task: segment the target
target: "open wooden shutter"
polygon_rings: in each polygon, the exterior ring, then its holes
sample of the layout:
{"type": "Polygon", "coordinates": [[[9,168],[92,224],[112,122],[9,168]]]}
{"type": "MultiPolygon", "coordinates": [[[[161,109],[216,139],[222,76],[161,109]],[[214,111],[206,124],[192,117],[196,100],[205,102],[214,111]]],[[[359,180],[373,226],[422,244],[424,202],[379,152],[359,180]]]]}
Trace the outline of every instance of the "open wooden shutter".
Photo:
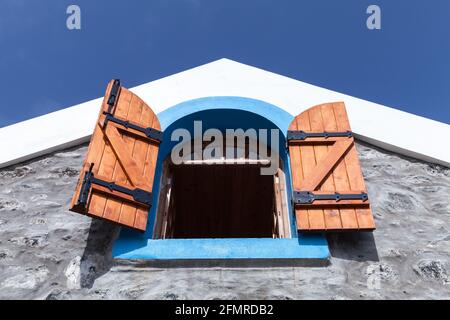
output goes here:
{"type": "Polygon", "coordinates": [[[152,204],[152,189],[159,146],[162,138],[159,120],[152,110],[137,96],[128,90],[120,86],[120,80],[113,80],[108,85],[95,128],[90,143],[73,199],[69,210],[93,217],[103,219],[144,232],[147,224],[148,212],[152,204]]]}
{"type": "Polygon", "coordinates": [[[290,125],[287,137],[290,156],[294,193],[293,198],[298,229],[300,231],[367,231],[374,230],[375,226],[359,161],[344,102],[322,104],[311,108],[296,117],[290,125]]]}

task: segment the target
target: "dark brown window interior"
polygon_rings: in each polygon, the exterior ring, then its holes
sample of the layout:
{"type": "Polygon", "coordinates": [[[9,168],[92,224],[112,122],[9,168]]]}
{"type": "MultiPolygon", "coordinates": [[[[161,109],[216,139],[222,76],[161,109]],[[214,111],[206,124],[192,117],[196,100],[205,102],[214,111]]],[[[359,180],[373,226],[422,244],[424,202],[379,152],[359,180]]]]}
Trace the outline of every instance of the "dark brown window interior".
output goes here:
{"type": "Polygon", "coordinates": [[[250,238],[265,237],[272,238],[274,226],[274,183],[273,176],[260,175],[260,166],[250,165],[171,165],[172,179],[171,201],[168,211],[168,216],[170,223],[166,232],[166,238],[250,238]]]}

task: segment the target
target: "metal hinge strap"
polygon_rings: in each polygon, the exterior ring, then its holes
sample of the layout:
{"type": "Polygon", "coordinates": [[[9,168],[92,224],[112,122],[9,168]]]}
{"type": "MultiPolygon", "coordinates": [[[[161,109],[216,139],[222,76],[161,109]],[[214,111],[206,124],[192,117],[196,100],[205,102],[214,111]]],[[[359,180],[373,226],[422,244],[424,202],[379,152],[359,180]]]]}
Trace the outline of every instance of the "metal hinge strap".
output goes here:
{"type": "Polygon", "coordinates": [[[105,181],[94,177],[94,175],[92,172],[92,164],[91,169],[85,173],[78,201],[78,205],[86,206],[88,200],[89,192],[93,183],[94,184],[107,188],[111,191],[115,191],[132,196],[135,201],[150,206],[152,205],[152,193],[138,188],[134,189],[131,189],[120,186],[112,182],[105,181]]]}
{"type": "Polygon", "coordinates": [[[163,133],[163,132],[156,129],[150,127],[146,128],[141,127],[137,125],[133,124],[128,121],[119,119],[115,117],[111,114],[107,112],[104,112],[104,113],[106,117],[104,122],[104,126],[105,125],[110,121],[120,125],[126,128],[126,129],[130,128],[143,133],[149,138],[160,142],[162,141],[163,133]]]}
{"type": "Polygon", "coordinates": [[[108,109],[109,113],[114,105],[115,105],[121,84],[119,79],[115,79],[107,102],[108,106],[109,104],[109,111],[108,109]]]}
{"type": "Polygon", "coordinates": [[[93,165],[91,165],[89,171],[86,171],[80,191],[80,192],[77,204],[86,207],[89,195],[89,193],[91,186],[91,179],[93,175],[92,170],[93,165]]]}
{"type": "Polygon", "coordinates": [[[344,200],[360,200],[364,202],[368,200],[368,194],[363,192],[358,194],[343,194],[337,192],[333,194],[318,194],[308,191],[295,191],[293,197],[294,204],[311,204],[317,200],[330,200],[338,202],[344,200]]]}
{"type": "Polygon", "coordinates": [[[310,138],[326,138],[324,139],[335,137],[347,137],[349,138],[353,136],[353,134],[351,131],[339,132],[313,132],[295,131],[289,130],[287,133],[287,139],[288,141],[293,140],[304,140],[310,138]]]}

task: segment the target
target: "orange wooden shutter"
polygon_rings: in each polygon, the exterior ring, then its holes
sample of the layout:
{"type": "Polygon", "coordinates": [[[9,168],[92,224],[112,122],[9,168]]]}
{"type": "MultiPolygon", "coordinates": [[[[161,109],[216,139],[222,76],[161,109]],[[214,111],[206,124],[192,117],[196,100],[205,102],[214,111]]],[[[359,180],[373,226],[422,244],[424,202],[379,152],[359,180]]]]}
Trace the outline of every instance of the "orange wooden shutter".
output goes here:
{"type": "Polygon", "coordinates": [[[294,192],[293,197],[298,229],[300,231],[367,231],[374,230],[375,226],[359,161],[344,102],[319,105],[306,110],[295,118],[290,125],[287,137],[290,157],[294,192]]]}
{"type": "Polygon", "coordinates": [[[93,217],[103,219],[144,232],[147,224],[148,213],[152,199],[152,189],[159,146],[162,136],[159,120],[152,110],[140,98],[121,86],[119,80],[113,80],[108,85],[95,128],[90,143],[73,199],[69,210],[93,217]]]}

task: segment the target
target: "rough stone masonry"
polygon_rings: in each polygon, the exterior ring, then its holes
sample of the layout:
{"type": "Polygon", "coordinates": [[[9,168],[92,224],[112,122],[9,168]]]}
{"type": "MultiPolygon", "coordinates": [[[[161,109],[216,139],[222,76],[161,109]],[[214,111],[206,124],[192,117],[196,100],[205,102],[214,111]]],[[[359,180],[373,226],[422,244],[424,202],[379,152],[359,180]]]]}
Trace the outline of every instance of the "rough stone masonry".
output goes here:
{"type": "Polygon", "coordinates": [[[328,236],[331,253],[330,265],[313,267],[158,268],[139,264],[114,262],[111,257],[112,243],[119,229],[107,223],[69,212],[68,208],[82,162],[87,149],[86,145],[47,156],[0,171],[0,299],[272,299],[450,299],[450,169],[401,157],[363,144],[358,144],[362,167],[378,228],[374,233],[350,234],[336,234],[328,236]]]}

